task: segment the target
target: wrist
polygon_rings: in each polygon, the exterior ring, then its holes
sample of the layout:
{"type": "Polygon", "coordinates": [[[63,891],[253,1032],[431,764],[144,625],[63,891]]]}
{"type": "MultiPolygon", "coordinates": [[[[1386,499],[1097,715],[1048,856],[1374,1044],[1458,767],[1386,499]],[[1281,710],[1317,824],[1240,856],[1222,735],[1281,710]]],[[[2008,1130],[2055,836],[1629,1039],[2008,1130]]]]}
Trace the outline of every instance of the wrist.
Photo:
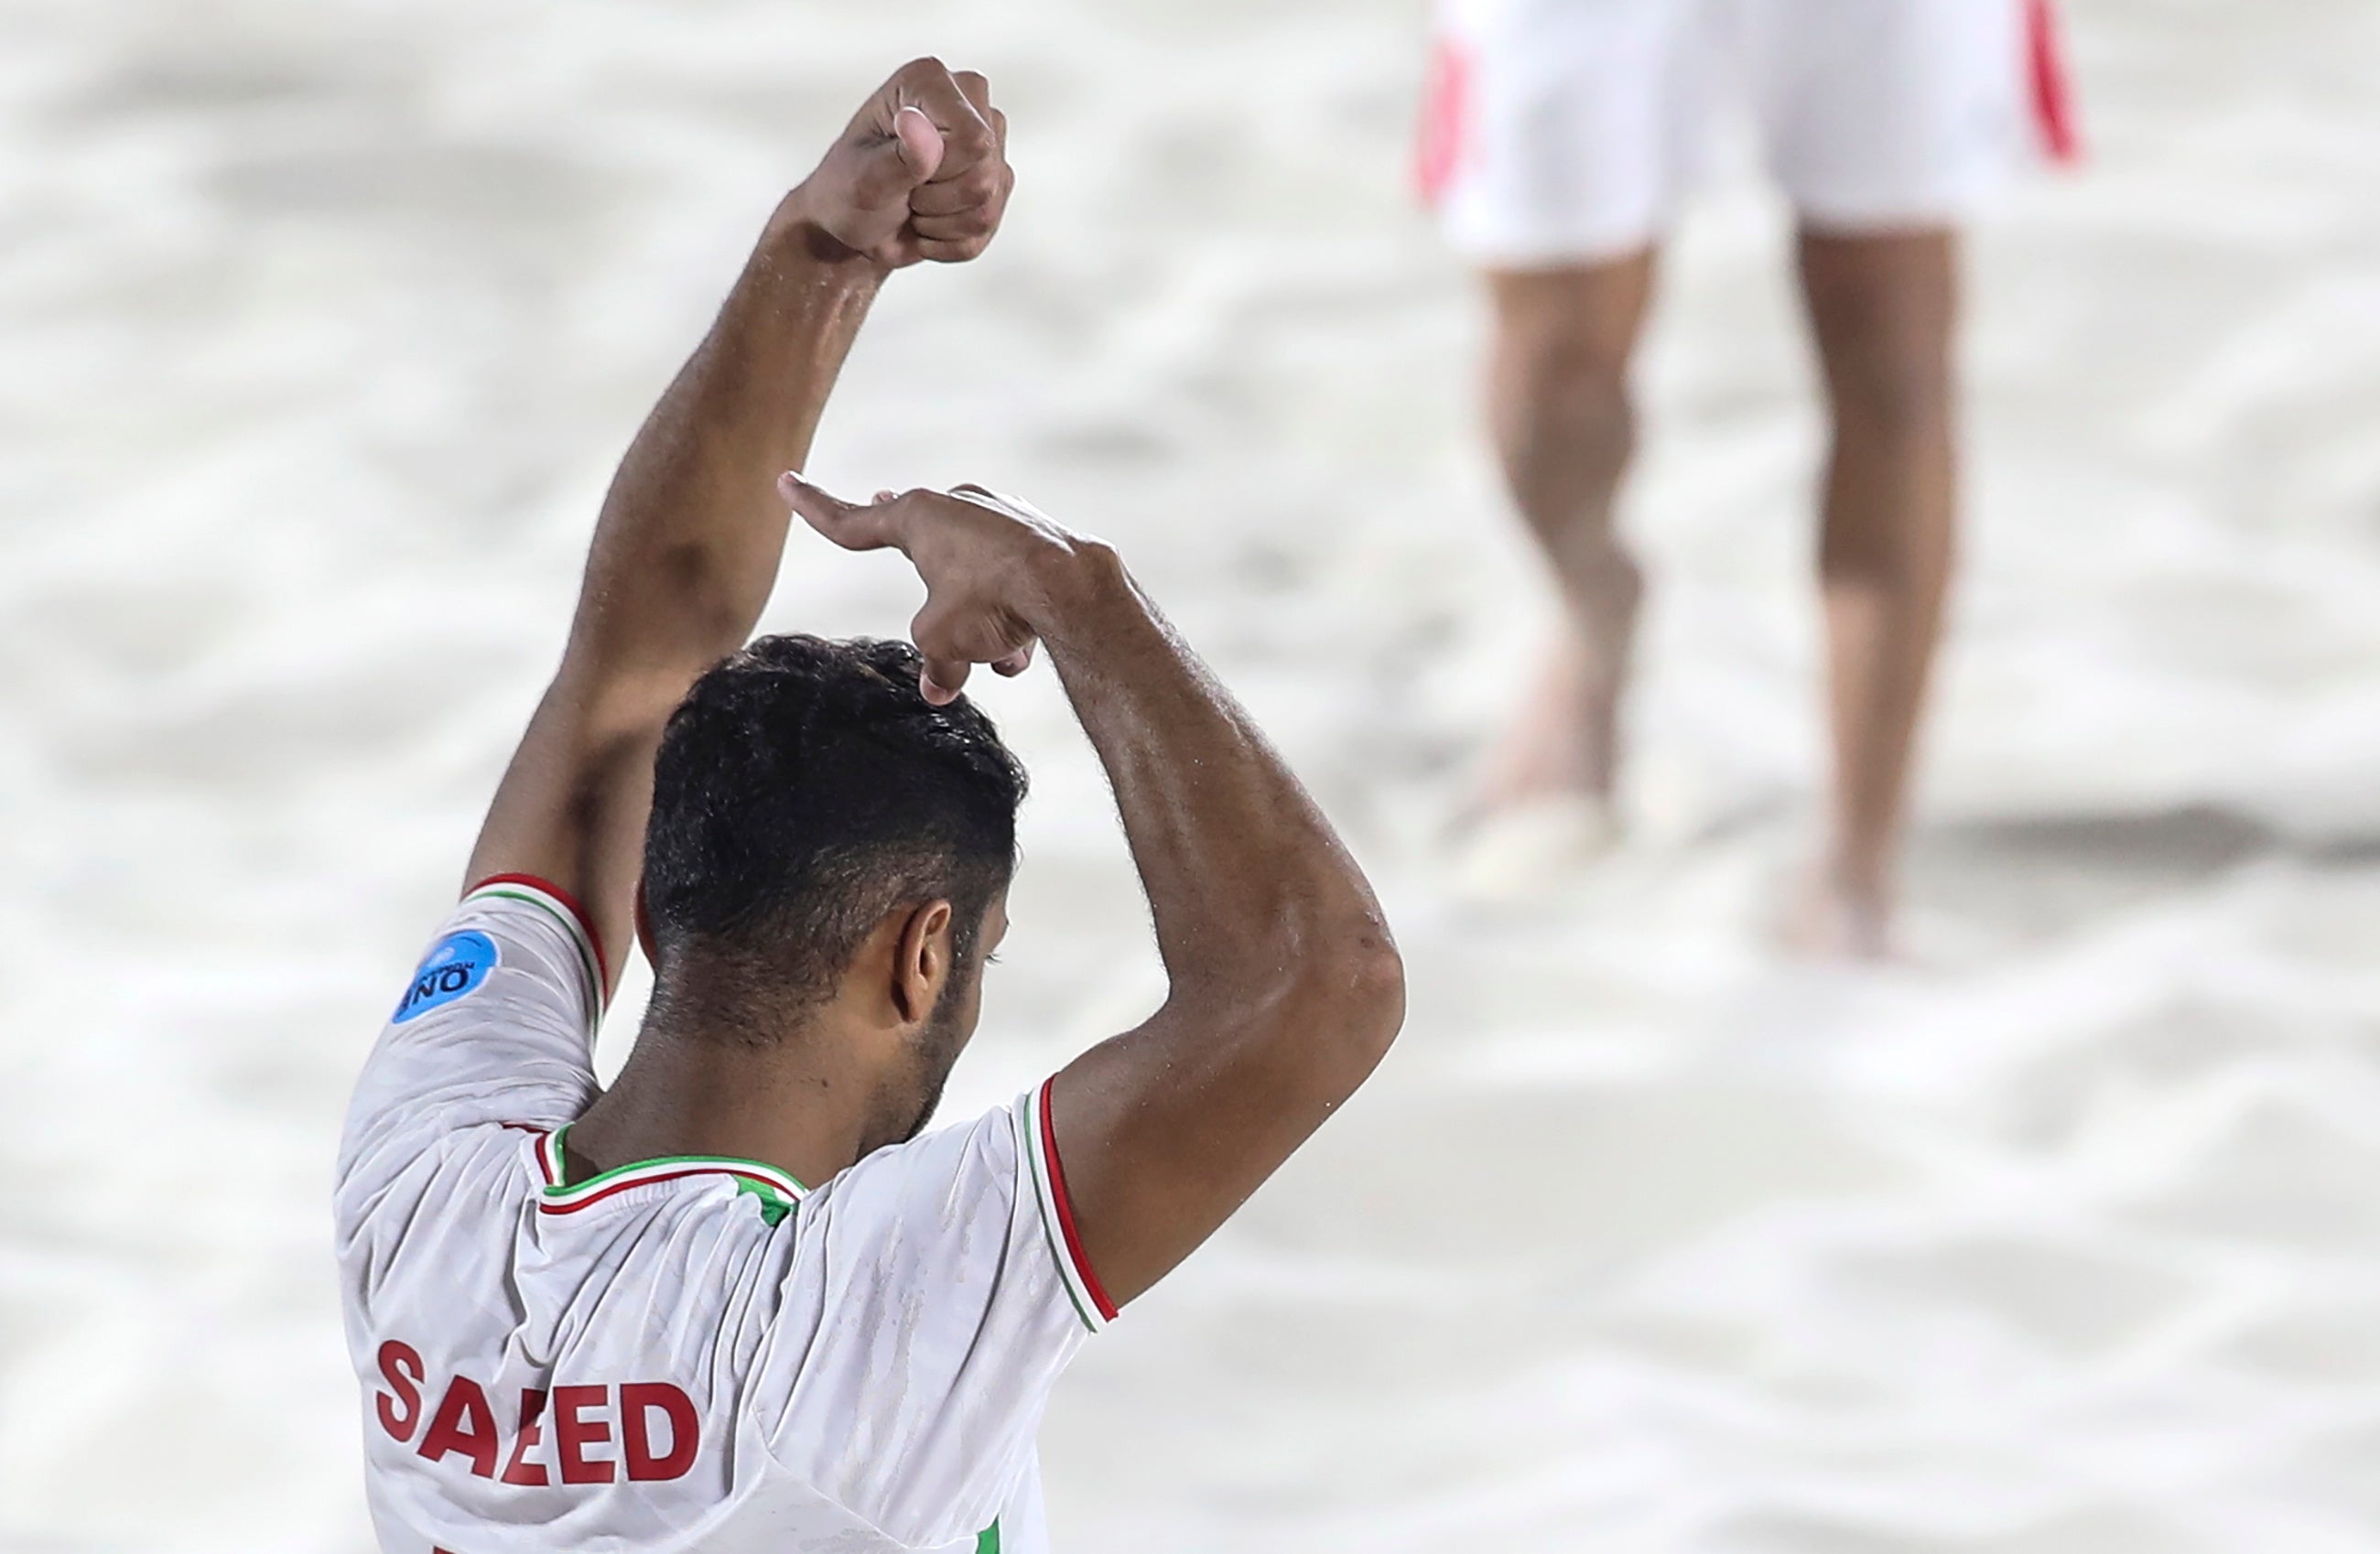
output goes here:
{"type": "Polygon", "coordinates": [[[1026,564],[1024,585],[1018,591],[1026,602],[1025,613],[1036,635],[1053,644],[1062,640],[1071,630],[1121,601],[1137,598],[1134,586],[1120,554],[1103,540],[1070,534],[1051,541],[1026,564]]]}
{"type": "Polygon", "coordinates": [[[760,240],[760,249],[775,260],[817,268],[835,279],[850,285],[878,285],[890,272],[892,267],[865,251],[854,249],[836,238],[820,217],[815,198],[806,182],[786,192],[769,219],[760,240]]]}

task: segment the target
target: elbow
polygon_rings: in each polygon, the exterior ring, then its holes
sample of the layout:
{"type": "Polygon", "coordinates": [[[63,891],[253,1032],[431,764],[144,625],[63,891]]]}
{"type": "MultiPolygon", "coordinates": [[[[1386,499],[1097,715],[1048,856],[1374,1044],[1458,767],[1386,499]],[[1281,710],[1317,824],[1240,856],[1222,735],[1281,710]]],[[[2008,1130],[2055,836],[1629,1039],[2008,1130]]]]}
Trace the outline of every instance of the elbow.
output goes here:
{"type": "Polygon", "coordinates": [[[1235,939],[1230,963],[1175,970],[1166,1006],[1150,1021],[1150,1027],[1176,1031],[1183,1082],[1217,1087],[1289,1126],[1300,1140],[1332,1115],[1374,1073],[1396,1038],[1405,1013],[1405,976],[1402,958],[1376,909],[1327,927],[1317,923],[1305,931],[1276,920],[1273,931],[1235,939]]]}
{"type": "Polygon", "coordinates": [[[1281,992],[1290,1028],[1305,1034],[1317,1081],[1336,1104],[1364,1082],[1385,1057],[1402,1027],[1406,1011],[1406,984],[1403,962],[1387,926],[1375,910],[1335,930],[1307,938],[1303,953],[1293,959],[1281,992]]]}
{"type": "Polygon", "coordinates": [[[1369,924],[1370,931],[1341,955],[1338,977],[1353,1038],[1375,1064],[1384,1056],[1402,1026],[1406,1010],[1406,983],[1403,961],[1385,923],[1374,917],[1369,924]]]}
{"type": "Polygon", "coordinates": [[[1204,1034],[1198,1044],[1220,1072],[1245,1073],[1256,1092],[1313,1127],[1363,1085],[1384,1059],[1403,1024],[1407,984],[1402,956],[1377,908],[1367,907],[1329,918],[1275,917],[1266,931],[1232,938],[1228,953],[1206,964],[1172,966],[1167,1010],[1190,1029],[1204,1034]]]}

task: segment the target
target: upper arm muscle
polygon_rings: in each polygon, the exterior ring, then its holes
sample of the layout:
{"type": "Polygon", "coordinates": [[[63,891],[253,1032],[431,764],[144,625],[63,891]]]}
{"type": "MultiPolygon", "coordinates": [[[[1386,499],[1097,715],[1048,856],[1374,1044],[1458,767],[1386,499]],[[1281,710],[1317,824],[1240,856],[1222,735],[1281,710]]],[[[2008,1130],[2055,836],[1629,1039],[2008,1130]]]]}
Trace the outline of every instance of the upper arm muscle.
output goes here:
{"type": "Polygon", "coordinates": [[[1402,1016],[1402,978],[1390,953],[1377,977],[1367,966],[1312,969],[1266,998],[1240,1001],[1225,1011],[1171,1002],[1142,1026],[1092,1049],[1059,1073],[1050,1086],[1050,1123],[1087,1257],[1113,1300],[1126,1303],[1168,1273],[1218,1229],[1324,1122],[1377,1065],[1402,1016]]]}
{"type": "Polygon", "coordinates": [[[589,686],[567,663],[539,706],[500,784],[470,859],[465,888],[501,873],[532,874],[584,904],[613,987],[634,929],[634,902],[651,795],[653,763],[662,729],[685,686],[589,686]]]}

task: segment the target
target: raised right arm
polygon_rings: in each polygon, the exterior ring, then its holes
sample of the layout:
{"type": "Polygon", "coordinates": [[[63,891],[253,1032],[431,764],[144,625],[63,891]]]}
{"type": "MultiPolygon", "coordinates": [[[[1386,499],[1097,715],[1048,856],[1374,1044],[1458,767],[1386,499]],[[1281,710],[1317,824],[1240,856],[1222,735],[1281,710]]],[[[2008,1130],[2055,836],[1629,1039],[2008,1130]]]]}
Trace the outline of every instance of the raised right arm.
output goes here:
{"type": "Polygon", "coordinates": [[[603,503],[563,662],[500,784],[468,865],[466,887],[504,874],[529,874],[583,903],[597,942],[614,947],[606,970],[616,978],[630,930],[657,747],[669,715],[705,670],[746,643],[771,593],[785,533],[785,513],[770,496],[773,474],[804,461],[836,377],[882,281],[891,271],[921,261],[961,261],[979,252],[998,225],[1011,184],[1002,145],[1002,120],[982,78],[924,58],[903,67],[870,98],[811,176],[783,200],[710,329],[638,431],[603,503]]]}
{"type": "Polygon", "coordinates": [[[1067,532],[1026,505],[969,487],[951,495],[921,492],[861,509],[790,481],[784,490],[812,525],[846,546],[902,548],[927,580],[929,597],[913,629],[943,694],[955,690],[970,662],[1016,669],[1035,638],[1043,642],[1109,774],[1150,904],[1170,992],[1148,1022],[1086,1052],[1053,1079],[1048,1110],[1085,1257],[1110,1297],[1120,1305],[1148,1289],[1212,1233],[1368,1076],[1391,1043],[1403,1014],[1402,965],[1369,886],[1318,807],[1253,723],[1103,544],[1067,532]]]}

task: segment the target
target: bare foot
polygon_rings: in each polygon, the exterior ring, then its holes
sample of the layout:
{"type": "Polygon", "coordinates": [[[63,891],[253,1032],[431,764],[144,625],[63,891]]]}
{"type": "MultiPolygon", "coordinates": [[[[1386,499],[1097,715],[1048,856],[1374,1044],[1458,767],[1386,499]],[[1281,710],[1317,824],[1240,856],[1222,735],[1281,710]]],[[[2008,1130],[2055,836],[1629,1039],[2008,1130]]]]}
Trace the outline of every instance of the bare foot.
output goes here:
{"type": "Polygon", "coordinates": [[[1810,868],[1789,902],[1778,928],[1779,943],[1787,953],[1807,959],[1836,962],[1883,963],[1898,959],[1891,930],[1892,906],[1888,890],[1880,883],[1853,881],[1834,868],[1822,866],[1810,868]]]}
{"type": "Polygon", "coordinates": [[[1489,758],[1478,807],[1491,812],[1553,796],[1595,793],[1598,770],[1609,765],[1594,746],[1595,711],[1584,653],[1565,632],[1560,642],[1546,655],[1536,683],[1489,758]]]}
{"type": "Polygon", "coordinates": [[[1536,683],[1489,761],[1475,809],[1483,816],[1551,800],[1584,799],[1608,816],[1611,814],[1619,768],[1618,718],[1637,604],[1633,585],[1608,603],[1597,641],[1589,644],[1573,630],[1563,630],[1548,650],[1536,683]]]}
{"type": "Polygon", "coordinates": [[[1619,844],[1621,832],[1612,798],[1617,762],[1614,744],[1619,680],[1598,673],[1588,652],[1571,632],[1564,632],[1546,655],[1537,683],[1490,760],[1479,796],[1459,824],[1463,838],[1457,888],[1475,900],[1521,900],[1553,890],[1619,844]]]}
{"type": "Polygon", "coordinates": [[[1620,844],[1620,832],[1608,807],[1579,794],[1542,797],[1499,809],[1482,818],[1464,837],[1454,875],[1457,893],[1470,901],[1500,903],[1533,900],[1558,890],[1620,844]]]}

